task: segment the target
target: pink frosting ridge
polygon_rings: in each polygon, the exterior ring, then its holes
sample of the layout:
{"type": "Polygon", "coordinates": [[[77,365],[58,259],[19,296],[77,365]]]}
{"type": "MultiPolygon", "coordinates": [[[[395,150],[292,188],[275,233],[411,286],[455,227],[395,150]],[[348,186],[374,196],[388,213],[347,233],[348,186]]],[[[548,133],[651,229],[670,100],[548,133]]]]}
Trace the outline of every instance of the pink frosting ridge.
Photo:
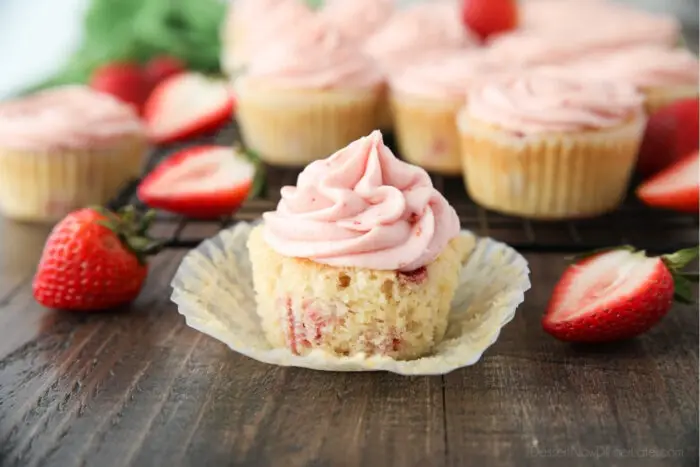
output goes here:
{"type": "Polygon", "coordinates": [[[278,41],[280,37],[297,30],[307,20],[314,18],[315,14],[302,0],[236,0],[232,3],[226,25],[225,38],[230,41],[234,36],[237,29],[246,31],[241,43],[234,43],[233,53],[239,55],[236,59],[245,61],[250,58],[253,54],[278,41]]]}
{"type": "Polygon", "coordinates": [[[687,50],[679,48],[673,49],[657,46],[639,46],[605,53],[593,54],[571,64],[571,67],[589,76],[604,79],[612,79],[627,82],[642,88],[662,86],[696,86],[700,77],[699,72],[700,65],[696,56],[687,50]]]}
{"type": "Polygon", "coordinates": [[[460,100],[464,98],[470,86],[482,80],[501,73],[505,70],[508,65],[497,61],[488,53],[480,49],[470,49],[430,56],[393,74],[390,78],[390,83],[393,91],[431,99],[450,100],[456,99],[460,100]]]}
{"type": "Polygon", "coordinates": [[[40,150],[54,148],[81,148],[99,145],[127,135],[145,135],[145,130],[138,116],[132,108],[108,95],[96,92],[84,86],[64,86],[0,104],[0,146],[22,150],[40,150]]]}
{"type": "Polygon", "coordinates": [[[542,63],[551,64],[574,58],[583,53],[618,49],[624,47],[639,45],[655,45],[670,46],[677,42],[680,31],[680,25],[676,19],[668,15],[654,14],[601,0],[540,0],[523,3],[523,26],[517,30],[498,36],[490,41],[490,47],[501,59],[526,63],[542,63]]]}
{"type": "Polygon", "coordinates": [[[413,61],[418,57],[437,51],[443,51],[454,50],[469,46],[475,46],[479,43],[474,35],[469,33],[461,22],[458,3],[451,0],[434,0],[436,1],[419,3],[396,12],[383,27],[367,39],[364,45],[365,53],[374,58],[381,65],[389,69],[395,69],[413,61]]]}
{"type": "Polygon", "coordinates": [[[547,132],[563,132],[614,127],[629,119],[642,114],[643,96],[630,85],[620,82],[592,80],[578,74],[573,70],[549,68],[540,68],[524,73],[515,74],[483,84],[472,90],[468,95],[467,115],[481,121],[491,123],[515,132],[528,134],[547,132]]]}
{"type": "Polygon", "coordinates": [[[429,175],[422,169],[401,161],[384,145],[381,133],[377,131],[358,140],[326,159],[313,162],[299,175],[296,187],[284,187],[281,192],[282,198],[276,211],[264,214],[265,237],[270,247],[282,255],[308,259],[331,266],[364,268],[386,270],[412,271],[430,263],[438,256],[450,240],[460,233],[460,225],[456,212],[433,186],[429,175]]]}
{"type": "Polygon", "coordinates": [[[265,49],[251,60],[245,78],[277,87],[290,88],[312,89],[341,87],[346,88],[365,88],[377,85],[382,82],[382,77],[375,64],[337,30],[319,17],[287,35],[284,39],[265,49]]]}
{"type": "Polygon", "coordinates": [[[325,19],[343,34],[347,38],[356,42],[362,42],[386,22],[391,16],[394,11],[394,0],[327,0],[319,15],[325,19]]]}

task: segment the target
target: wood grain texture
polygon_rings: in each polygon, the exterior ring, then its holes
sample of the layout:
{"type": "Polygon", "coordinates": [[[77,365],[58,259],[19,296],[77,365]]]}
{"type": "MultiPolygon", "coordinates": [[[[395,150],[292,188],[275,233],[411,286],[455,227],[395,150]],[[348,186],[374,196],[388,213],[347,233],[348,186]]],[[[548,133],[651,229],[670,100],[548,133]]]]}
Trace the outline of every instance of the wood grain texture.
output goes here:
{"type": "MultiPolygon", "coordinates": [[[[478,365],[441,377],[404,377],[382,373],[330,373],[265,365],[231,352],[226,346],[187,327],[169,298],[169,283],[185,251],[172,249],[155,257],[146,288],[130,309],[103,314],[71,314],[43,310],[31,299],[30,281],[43,237],[22,243],[27,259],[3,260],[0,276],[4,298],[0,305],[0,464],[4,466],[311,466],[582,466],[675,466],[698,465],[698,313],[690,307],[678,307],[651,333],[628,343],[601,347],[579,347],[562,344],[545,335],[538,324],[553,285],[565,266],[562,255],[528,254],[535,285],[519,312],[478,365]]],[[[214,224],[197,224],[178,231],[184,236],[212,235],[218,227],[214,224]]],[[[176,221],[158,226],[162,235],[172,235],[181,226],[176,221]]],[[[14,239],[29,239],[19,229],[14,239]]]]}

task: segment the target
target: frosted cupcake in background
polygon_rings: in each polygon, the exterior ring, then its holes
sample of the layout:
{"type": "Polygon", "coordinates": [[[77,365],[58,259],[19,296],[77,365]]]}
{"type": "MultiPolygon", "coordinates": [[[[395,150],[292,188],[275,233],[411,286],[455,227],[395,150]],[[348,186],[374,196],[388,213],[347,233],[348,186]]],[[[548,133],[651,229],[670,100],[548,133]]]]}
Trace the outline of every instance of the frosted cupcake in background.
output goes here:
{"type": "Polygon", "coordinates": [[[348,40],[322,20],[318,19],[307,23],[274,46],[267,48],[251,61],[247,72],[235,81],[235,90],[238,100],[237,116],[244,143],[268,163],[291,166],[301,166],[334,152],[377,127],[377,112],[383,79],[373,62],[348,40]]]}
{"type": "Polygon", "coordinates": [[[52,222],[60,219],[73,210],[94,204],[103,204],[116,195],[122,184],[139,175],[147,147],[144,128],[132,107],[113,98],[81,86],[67,86],[46,91],[0,104],[0,211],[9,218],[26,221],[52,222]]]}
{"type": "MultiPolygon", "coordinates": [[[[373,59],[386,77],[394,76],[404,67],[433,54],[451,51],[478,46],[478,39],[467,31],[461,21],[458,2],[449,0],[438,0],[429,2],[418,3],[396,11],[392,17],[378,30],[365,41],[363,47],[364,52],[373,59]]],[[[393,125],[389,104],[380,107],[380,129],[391,129],[393,125]]],[[[388,101],[388,93],[383,100],[388,101]]]]}
{"type": "Polygon", "coordinates": [[[510,214],[539,219],[562,219],[594,216],[616,209],[624,198],[635,162],[646,121],[642,106],[644,97],[627,83],[592,80],[571,70],[542,68],[492,81],[470,91],[465,109],[460,112],[458,123],[462,138],[462,152],[465,182],[470,196],[478,203],[488,208],[510,214]]]}
{"type": "Polygon", "coordinates": [[[234,0],[229,3],[229,10],[221,31],[222,48],[221,63],[223,71],[231,77],[235,77],[242,73],[250,60],[253,56],[268,46],[273,45],[288,33],[292,32],[298,28],[307,20],[313,18],[315,14],[303,0],[234,0]]]}
{"type": "Polygon", "coordinates": [[[337,356],[364,354],[389,356],[396,359],[412,359],[429,353],[444,336],[450,304],[457,285],[460,268],[472,246],[469,237],[460,236],[459,220],[454,210],[432,185],[429,175],[422,169],[398,160],[383,143],[381,133],[375,131],[325,159],[311,163],[300,175],[296,187],[284,187],[277,211],[264,214],[264,224],[252,231],[248,242],[259,313],[266,336],[273,347],[289,348],[293,354],[303,355],[314,349],[321,349],[337,356]]]}
{"type": "Polygon", "coordinates": [[[632,48],[626,48],[587,56],[569,65],[584,75],[594,78],[627,82],[638,88],[645,96],[645,107],[649,114],[677,100],[698,96],[699,64],[697,56],[682,48],[671,49],[657,46],[640,46],[632,48]]]}
{"type": "Polygon", "coordinates": [[[457,112],[464,104],[468,89],[474,83],[503,70],[503,66],[492,59],[489,54],[481,50],[467,50],[429,57],[396,73],[390,80],[391,86],[391,103],[398,146],[403,158],[430,171],[446,174],[460,174],[462,167],[459,148],[460,140],[456,122],[457,112]]]}

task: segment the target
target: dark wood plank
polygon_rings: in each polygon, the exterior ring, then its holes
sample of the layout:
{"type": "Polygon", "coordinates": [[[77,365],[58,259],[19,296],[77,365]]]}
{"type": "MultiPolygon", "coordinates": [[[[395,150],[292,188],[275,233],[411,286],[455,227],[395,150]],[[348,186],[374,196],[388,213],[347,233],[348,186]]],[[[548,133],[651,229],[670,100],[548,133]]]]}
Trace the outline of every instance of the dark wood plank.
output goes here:
{"type": "Polygon", "coordinates": [[[542,331],[539,322],[553,285],[566,264],[561,256],[532,254],[527,256],[531,265],[533,287],[515,320],[506,327],[494,349],[487,353],[481,364],[467,370],[455,372],[445,377],[445,398],[449,465],[556,465],[579,466],[594,465],[596,454],[601,465],[634,466],[655,465],[697,465],[698,405],[698,312],[692,307],[676,306],[659,326],[646,335],[630,342],[604,346],[574,346],[556,341],[542,331]]]}
{"type": "MultiPolygon", "coordinates": [[[[406,378],[384,373],[329,373],[265,365],[231,352],[226,346],[187,327],[169,299],[169,282],[185,250],[168,250],[154,259],[146,289],[130,309],[119,312],[79,315],[42,310],[31,298],[29,282],[43,239],[38,233],[33,243],[24,244],[29,259],[2,260],[0,284],[10,277],[26,277],[0,304],[0,324],[5,331],[0,342],[0,464],[21,466],[48,465],[59,467],[129,465],[357,466],[378,465],[406,466],[615,465],[697,465],[698,407],[698,314],[691,308],[677,306],[656,330],[628,344],[593,348],[561,344],[542,333],[539,321],[555,280],[564,268],[563,255],[529,254],[535,285],[519,313],[478,365],[441,377],[406,378]]],[[[188,235],[213,235],[217,227],[203,222],[182,231],[188,235]]],[[[178,223],[168,223],[156,228],[164,236],[171,236],[178,223]]],[[[30,238],[18,229],[15,239],[30,238]]]]}

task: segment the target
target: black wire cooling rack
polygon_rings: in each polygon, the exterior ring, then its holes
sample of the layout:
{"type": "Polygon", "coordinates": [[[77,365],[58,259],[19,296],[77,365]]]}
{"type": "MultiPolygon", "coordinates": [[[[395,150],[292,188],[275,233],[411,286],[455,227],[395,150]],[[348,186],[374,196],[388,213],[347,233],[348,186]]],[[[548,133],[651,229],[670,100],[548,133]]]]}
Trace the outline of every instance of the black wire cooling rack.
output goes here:
{"type": "MultiPolygon", "coordinates": [[[[504,215],[487,210],[475,204],[467,195],[461,179],[435,175],[433,179],[434,184],[446,197],[455,208],[460,218],[463,228],[470,229],[480,235],[488,236],[507,243],[521,251],[573,253],[617,245],[629,244],[651,252],[665,252],[698,245],[698,216],[651,209],[638,202],[631,194],[620,209],[613,213],[592,219],[558,222],[533,221],[504,215]]],[[[161,238],[169,248],[192,248],[208,237],[238,221],[252,221],[258,219],[263,212],[273,210],[279,200],[279,191],[282,186],[295,184],[299,170],[267,167],[265,188],[258,198],[249,200],[234,216],[216,221],[199,221],[159,211],[156,217],[157,223],[167,227],[158,230],[164,233],[161,238]]],[[[186,146],[198,144],[232,144],[239,139],[235,126],[231,126],[215,135],[168,148],[161,148],[152,152],[146,165],[144,174],[148,172],[171,153],[186,146]]],[[[111,209],[131,204],[141,209],[147,208],[137,199],[136,190],[139,180],[134,180],[126,185],[110,204],[111,209]]]]}

